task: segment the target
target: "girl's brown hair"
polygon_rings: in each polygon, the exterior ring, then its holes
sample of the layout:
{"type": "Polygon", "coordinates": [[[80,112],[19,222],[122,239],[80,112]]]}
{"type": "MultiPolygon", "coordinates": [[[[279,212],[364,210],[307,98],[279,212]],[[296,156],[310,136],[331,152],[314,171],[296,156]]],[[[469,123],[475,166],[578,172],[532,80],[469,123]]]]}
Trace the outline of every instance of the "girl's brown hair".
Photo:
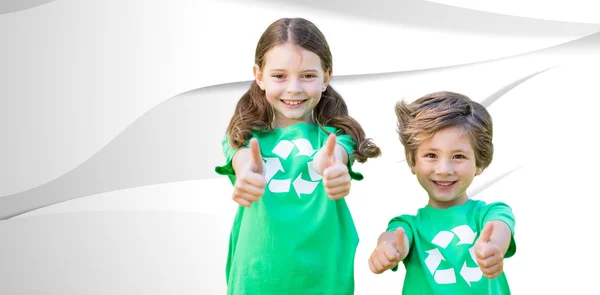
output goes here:
{"type": "MultiPolygon", "coordinates": [[[[324,72],[332,70],[332,56],[327,42],[321,31],[311,22],[302,18],[282,18],[271,24],[265,31],[259,40],[255,54],[255,64],[263,69],[265,62],[264,57],[269,50],[278,45],[290,42],[316,54],[320,57],[324,72]]],[[[365,132],[357,121],[348,115],[348,108],[342,97],[328,84],[313,112],[315,122],[323,129],[323,126],[330,126],[341,130],[343,134],[349,134],[357,145],[353,155],[358,162],[366,162],[368,158],[378,157],[382,152],[370,139],[365,137],[365,132]]],[[[266,98],[263,91],[254,80],[249,89],[240,99],[237,104],[233,115],[227,128],[227,132],[231,146],[236,149],[245,146],[255,130],[268,131],[272,130],[271,124],[273,116],[273,111],[266,98]]]]}

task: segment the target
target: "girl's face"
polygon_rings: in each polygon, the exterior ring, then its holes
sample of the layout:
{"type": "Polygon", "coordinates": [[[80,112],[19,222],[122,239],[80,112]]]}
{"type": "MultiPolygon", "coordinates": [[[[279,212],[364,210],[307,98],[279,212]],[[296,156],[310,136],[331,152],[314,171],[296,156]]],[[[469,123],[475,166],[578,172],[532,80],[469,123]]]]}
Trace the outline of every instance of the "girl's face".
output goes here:
{"type": "Polygon", "coordinates": [[[472,146],[470,138],[461,129],[454,127],[448,127],[435,133],[432,138],[422,142],[418,147],[415,156],[415,165],[412,169],[422,187],[426,190],[429,196],[429,205],[436,208],[447,208],[452,206],[464,204],[468,200],[466,191],[476,175],[478,175],[482,172],[481,168],[476,167],[476,162],[474,150],[472,146]]]}
{"type": "Polygon", "coordinates": [[[256,64],[254,68],[254,74],[257,82],[261,89],[265,91],[266,99],[273,108],[274,112],[273,128],[282,128],[300,122],[312,123],[312,111],[319,102],[322,94],[325,90],[330,77],[330,71],[325,72],[322,67],[320,57],[314,53],[294,44],[288,42],[283,44],[275,46],[265,54],[265,66],[261,70],[256,64]]]}

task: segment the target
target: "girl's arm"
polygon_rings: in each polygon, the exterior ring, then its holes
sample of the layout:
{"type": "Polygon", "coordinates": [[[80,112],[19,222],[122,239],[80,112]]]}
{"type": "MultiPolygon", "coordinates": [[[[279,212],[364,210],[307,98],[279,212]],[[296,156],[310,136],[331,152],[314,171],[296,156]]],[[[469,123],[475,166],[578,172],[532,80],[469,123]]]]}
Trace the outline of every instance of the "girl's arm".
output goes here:
{"type": "Polygon", "coordinates": [[[253,202],[257,202],[264,194],[264,190],[266,183],[264,175],[265,170],[264,165],[260,151],[260,147],[257,139],[253,138],[250,141],[250,148],[243,148],[237,151],[232,160],[232,166],[235,172],[236,178],[233,192],[232,199],[241,205],[249,208],[253,202]]]}

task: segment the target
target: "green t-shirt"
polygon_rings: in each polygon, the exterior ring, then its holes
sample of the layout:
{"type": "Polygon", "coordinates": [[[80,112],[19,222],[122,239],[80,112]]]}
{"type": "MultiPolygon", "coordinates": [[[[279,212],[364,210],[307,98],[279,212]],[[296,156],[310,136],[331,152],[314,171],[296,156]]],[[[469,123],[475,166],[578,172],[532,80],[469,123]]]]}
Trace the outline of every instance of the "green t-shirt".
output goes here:
{"type": "MultiPolygon", "coordinates": [[[[328,135],[316,124],[298,123],[287,127],[253,133],[253,137],[258,139],[266,169],[265,176],[267,183],[264,196],[248,208],[240,206],[235,217],[230,237],[226,274],[229,295],[258,294],[262,295],[279,294],[354,294],[354,260],[358,237],[350,212],[344,199],[333,201],[325,193],[320,176],[312,168],[313,157],[319,149],[325,145],[328,135]]],[[[231,162],[236,151],[229,144],[226,138],[222,141],[227,164],[215,168],[216,173],[229,176],[233,185],[235,177],[231,162]]],[[[337,135],[337,143],[344,147],[349,156],[349,169],[352,179],[361,180],[364,176],[351,170],[355,145],[350,135],[337,135]]],[[[335,128],[325,127],[328,132],[336,132],[335,128]]]]}
{"type": "Polygon", "coordinates": [[[439,209],[429,206],[419,209],[416,215],[404,215],[393,218],[388,224],[387,231],[392,231],[402,226],[408,238],[410,247],[409,254],[403,261],[406,271],[402,295],[408,295],[417,294],[421,295],[434,294],[499,294],[503,295],[510,294],[509,286],[504,272],[494,279],[487,279],[482,273],[476,262],[472,248],[485,224],[490,221],[497,220],[505,222],[511,230],[512,238],[504,258],[512,257],[516,251],[516,245],[514,239],[514,230],[515,220],[511,208],[504,203],[498,202],[487,204],[483,201],[469,200],[464,204],[446,209],[439,209]]]}

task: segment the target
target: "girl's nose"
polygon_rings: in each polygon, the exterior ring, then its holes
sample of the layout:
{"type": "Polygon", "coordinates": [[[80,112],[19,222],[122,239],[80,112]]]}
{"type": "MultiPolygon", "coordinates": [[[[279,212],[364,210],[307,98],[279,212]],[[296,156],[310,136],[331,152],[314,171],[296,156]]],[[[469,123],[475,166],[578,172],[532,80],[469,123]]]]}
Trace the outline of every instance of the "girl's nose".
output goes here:
{"type": "Polygon", "coordinates": [[[287,91],[289,93],[296,93],[301,92],[302,88],[301,85],[301,81],[298,80],[300,79],[290,79],[288,80],[287,91]]]}

